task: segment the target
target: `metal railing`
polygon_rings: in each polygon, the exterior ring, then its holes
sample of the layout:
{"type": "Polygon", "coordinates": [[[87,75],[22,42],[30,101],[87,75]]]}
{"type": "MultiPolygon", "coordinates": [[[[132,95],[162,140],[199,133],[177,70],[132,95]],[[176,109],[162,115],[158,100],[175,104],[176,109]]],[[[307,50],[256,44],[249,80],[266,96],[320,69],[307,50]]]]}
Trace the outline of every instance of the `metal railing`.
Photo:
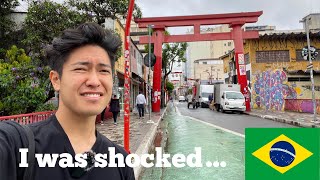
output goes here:
{"type": "Polygon", "coordinates": [[[46,119],[50,116],[54,114],[56,112],[54,111],[46,111],[44,112],[40,112],[25,114],[14,115],[8,116],[2,116],[0,117],[0,121],[9,120],[14,121],[20,124],[25,125],[23,124],[28,124],[37,122],[42,121],[46,119]]]}

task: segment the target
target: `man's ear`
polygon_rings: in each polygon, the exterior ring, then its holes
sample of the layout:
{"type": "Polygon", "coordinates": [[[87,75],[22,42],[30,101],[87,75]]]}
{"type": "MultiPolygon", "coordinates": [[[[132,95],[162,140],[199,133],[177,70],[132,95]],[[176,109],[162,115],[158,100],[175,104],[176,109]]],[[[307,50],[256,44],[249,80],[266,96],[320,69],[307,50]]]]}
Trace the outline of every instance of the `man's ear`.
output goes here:
{"type": "Polygon", "coordinates": [[[59,91],[60,89],[60,77],[58,72],[53,70],[51,70],[49,74],[49,77],[53,87],[55,91],[59,91]]]}

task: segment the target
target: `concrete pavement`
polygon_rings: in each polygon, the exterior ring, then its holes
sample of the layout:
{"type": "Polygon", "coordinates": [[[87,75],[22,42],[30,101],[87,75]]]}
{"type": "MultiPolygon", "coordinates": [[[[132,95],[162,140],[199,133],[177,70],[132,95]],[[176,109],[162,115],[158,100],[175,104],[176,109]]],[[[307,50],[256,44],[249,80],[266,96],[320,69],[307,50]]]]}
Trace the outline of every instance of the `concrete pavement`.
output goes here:
{"type": "Polygon", "coordinates": [[[308,127],[319,128],[320,126],[320,115],[318,114],[317,113],[316,119],[318,120],[317,122],[313,122],[313,114],[305,113],[294,112],[286,111],[274,111],[268,110],[270,111],[255,109],[251,109],[251,112],[244,112],[249,115],[271,120],[284,123],[291,124],[297,126],[304,127],[308,127]]]}
{"type": "MultiPolygon", "coordinates": [[[[163,116],[166,111],[166,107],[165,109],[161,109],[161,112],[157,113],[152,113],[151,120],[155,123],[146,123],[149,119],[149,114],[145,114],[145,119],[138,119],[138,115],[131,113],[130,118],[130,152],[136,154],[140,156],[143,154],[147,154],[152,147],[155,139],[160,122],[163,116]]],[[[105,121],[101,123],[96,125],[98,131],[117,144],[121,145],[123,147],[124,122],[123,116],[119,116],[117,121],[117,125],[114,126],[113,119],[105,119],[105,121]]],[[[135,175],[137,180],[143,168],[141,165],[135,168],[134,167],[135,175]]]]}

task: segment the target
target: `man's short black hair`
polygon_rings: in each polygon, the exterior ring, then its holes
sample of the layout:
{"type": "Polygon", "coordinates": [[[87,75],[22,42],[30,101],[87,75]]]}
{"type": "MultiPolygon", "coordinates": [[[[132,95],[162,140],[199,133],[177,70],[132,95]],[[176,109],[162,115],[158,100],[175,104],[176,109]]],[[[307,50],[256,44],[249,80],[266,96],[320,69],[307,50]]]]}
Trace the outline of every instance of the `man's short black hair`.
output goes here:
{"type": "Polygon", "coordinates": [[[121,41],[119,37],[112,33],[111,31],[104,29],[99,25],[95,23],[85,23],[80,25],[74,29],[68,29],[64,31],[60,37],[54,39],[51,44],[46,49],[46,56],[50,66],[52,70],[54,70],[58,72],[61,77],[62,73],[62,69],[63,65],[66,61],[71,53],[76,49],[82,47],[86,45],[95,45],[99,46],[105,50],[108,53],[111,63],[113,69],[116,59],[116,55],[118,50],[121,45],[121,41]]]}

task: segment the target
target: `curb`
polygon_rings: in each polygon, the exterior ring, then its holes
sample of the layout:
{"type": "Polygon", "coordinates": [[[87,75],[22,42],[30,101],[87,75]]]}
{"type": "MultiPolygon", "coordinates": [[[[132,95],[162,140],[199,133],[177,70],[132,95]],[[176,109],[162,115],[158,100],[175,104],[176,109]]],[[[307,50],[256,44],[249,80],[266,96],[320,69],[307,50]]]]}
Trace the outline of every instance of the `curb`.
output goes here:
{"type": "Polygon", "coordinates": [[[317,125],[310,123],[303,123],[292,120],[290,120],[283,118],[279,118],[275,116],[265,115],[256,114],[247,112],[244,112],[244,114],[248,115],[262,118],[275,121],[278,122],[284,123],[300,127],[309,128],[316,128],[320,127],[319,125],[317,125]]]}
{"type": "MultiPolygon", "coordinates": [[[[153,143],[156,136],[156,133],[159,125],[167,109],[167,107],[166,106],[163,112],[160,116],[160,118],[158,122],[152,126],[150,131],[148,131],[148,132],[141,141],[141,142],[136,152],[134,153],[137,154],[140,158],[142,154],[148,154],[150,149],[151,148],[153,143]]],[[[143,168],[144,168],[140,163],[139,166],[135,167],[134,169],[135,179],[137,179],[138,180],[143,168]]]]}

